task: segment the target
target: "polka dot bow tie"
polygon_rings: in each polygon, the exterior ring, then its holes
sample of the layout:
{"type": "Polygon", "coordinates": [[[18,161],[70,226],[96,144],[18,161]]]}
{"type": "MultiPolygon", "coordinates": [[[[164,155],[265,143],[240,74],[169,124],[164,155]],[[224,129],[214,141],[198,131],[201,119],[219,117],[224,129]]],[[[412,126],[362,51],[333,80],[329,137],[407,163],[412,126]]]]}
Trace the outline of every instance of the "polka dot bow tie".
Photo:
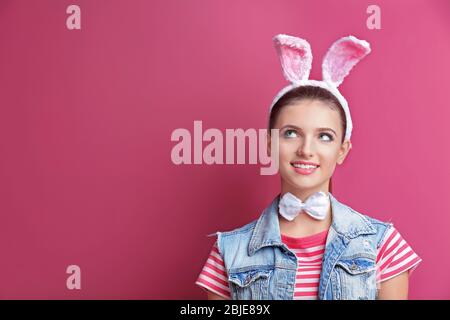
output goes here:
{"type": "Polygon", "coordinates": [[[304,202],[289,192],[284,194],[281,198],[279,202],[279,213],[286,219],[290,221],[294,220],[299,213],[303,211],[305,212],[315,219],[319,220],[323,220],[326,218],[330,204],[330,199],[326,192],[321,191],[313,194],[304,202]]]}

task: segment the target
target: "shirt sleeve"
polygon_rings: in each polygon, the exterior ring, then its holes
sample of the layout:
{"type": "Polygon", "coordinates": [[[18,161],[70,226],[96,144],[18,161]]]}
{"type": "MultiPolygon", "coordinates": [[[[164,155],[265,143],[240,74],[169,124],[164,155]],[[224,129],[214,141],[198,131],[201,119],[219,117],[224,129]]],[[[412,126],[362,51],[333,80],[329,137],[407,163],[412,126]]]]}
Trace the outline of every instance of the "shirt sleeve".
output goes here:
{"type": "Polygon", "coordinates": [[[413,250],[396,229],[392,226],[386,233],[382,242],[378,249],[377,258],[378,282],[383,282],[409,270],[410,275],[422,260],[413,250]]]}
{"type": "Polygon", "coordinates": [[[230,291],[228,283],[228,278],[226,270],[224,264],[224,262],[218,250],[217,241],[216,241],[202,270],[195,283],[204,289],[206,289],[224,298],[229,299],[231,298],[230,291]]]}

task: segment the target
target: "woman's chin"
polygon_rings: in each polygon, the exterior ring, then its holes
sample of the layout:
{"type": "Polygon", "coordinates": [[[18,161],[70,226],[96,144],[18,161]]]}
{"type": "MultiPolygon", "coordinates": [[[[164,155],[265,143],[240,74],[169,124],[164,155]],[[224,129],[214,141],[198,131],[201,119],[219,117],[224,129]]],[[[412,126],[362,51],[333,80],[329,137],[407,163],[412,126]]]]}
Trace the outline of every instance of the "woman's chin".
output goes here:
{"type": "Polygon", "coordinates": [[[289,179],[287,184],[285,183],[287,185],[292,188],[297,189],[303,189],[301,190],[308,189],[315,189],[319,187],[320,185],[316,179],[300,178],[296,177],[295,179],[289,179]]]}

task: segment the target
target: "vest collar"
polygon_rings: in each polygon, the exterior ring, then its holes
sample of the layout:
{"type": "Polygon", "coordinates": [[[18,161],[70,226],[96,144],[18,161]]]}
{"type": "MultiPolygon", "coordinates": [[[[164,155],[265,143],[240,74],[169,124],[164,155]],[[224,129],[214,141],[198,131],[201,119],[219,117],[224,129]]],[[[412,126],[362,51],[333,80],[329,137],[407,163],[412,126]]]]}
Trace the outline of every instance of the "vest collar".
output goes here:
{"type": "MultiPolygon", "coordinates": [[[[370,221],[366,217],[347,206],[341,203],[330,193],[328,193],[330,197],[332,217],[332,223],[331,227],[338,233],[347,238],[351,239],[363,234],[376,234],[376,229],[370,221]]],[[[267,246],[284,246],[281,239],[278,215],[278,206],[280,199],[279,194],[263,212],[257,221],[249,243],[248,252],[250,256],[260,249],[267,246]]]]}

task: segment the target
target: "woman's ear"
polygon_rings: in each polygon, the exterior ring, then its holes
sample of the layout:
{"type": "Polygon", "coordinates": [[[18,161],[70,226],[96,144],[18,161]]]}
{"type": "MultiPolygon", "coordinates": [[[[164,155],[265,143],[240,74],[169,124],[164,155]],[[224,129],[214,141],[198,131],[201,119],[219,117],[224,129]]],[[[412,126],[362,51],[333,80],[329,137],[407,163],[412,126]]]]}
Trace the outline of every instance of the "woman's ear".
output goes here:
{"type": "Polygon", "coordinates": [[[343,163],[350,150],[352,147],[351,141],[349,140],[345,140],[342,144],[340,148],[338,157],[337,162],[340,166],[343,163]]]}

